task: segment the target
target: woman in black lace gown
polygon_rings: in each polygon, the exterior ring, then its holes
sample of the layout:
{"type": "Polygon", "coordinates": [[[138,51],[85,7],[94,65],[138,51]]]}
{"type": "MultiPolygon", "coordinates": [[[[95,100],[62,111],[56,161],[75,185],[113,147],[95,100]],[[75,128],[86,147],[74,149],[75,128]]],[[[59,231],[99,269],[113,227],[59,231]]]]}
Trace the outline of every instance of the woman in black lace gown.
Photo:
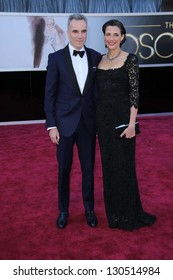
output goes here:
{"type": "Polygon", "coordinates": [[[151,225],[157,220],[155,216],[147,213],[143,210],[138,189],[138,184],[136,176],[135,155],[136,135],[135,124],[137,121],[137,114],[139,102],[139,94],[138,90],[139,82],[139,71],[137,58],[134,54],[130,54],[121,50],[121,46],[126,39],[126,31],[122,23],[116,20],[110,20],[104,24],[102,28],[104,35],[105,44],[108,49],[108,53],[103,56],[98,68],[97,78],[99,90],[99,95],[97,107],[97,128],[101,154],[103,176],[104,194],[105,207],[108,221],[109,227],[114,228],[119,228],[127,230],[131,230],[139,228],[143,226],[151,225]],[[129,124],[120,130],[115,128],[124,124],[129,124]]]}

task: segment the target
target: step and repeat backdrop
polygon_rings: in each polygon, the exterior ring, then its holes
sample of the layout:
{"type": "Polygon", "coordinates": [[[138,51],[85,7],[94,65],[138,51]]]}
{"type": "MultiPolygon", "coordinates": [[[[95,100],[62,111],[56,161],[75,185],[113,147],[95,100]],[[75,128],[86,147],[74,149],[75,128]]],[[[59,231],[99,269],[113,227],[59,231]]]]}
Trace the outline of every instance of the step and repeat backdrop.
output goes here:
{"type": "MultiPolygon", "coordinates": [[[[68,14],[51,14],[5,13],[0,13],[0,72],[13,71],[35,71],[46,70],[48,54],[56,51],[63,47],[69,42],[66,34],[67,26],[68,14]]],[[[106,53],[102,30],[102,25],[109,20],[115,18],[123,22],[127,33],[127,40],[123,46],[123,50],[134,53],[137,55],[140,67],[154,67],[173,66],[173,13],[133,14],[85,14],[88,20],[88,35],[86,44],[87,46],[95,49],[103,54],[106,53]]]]}

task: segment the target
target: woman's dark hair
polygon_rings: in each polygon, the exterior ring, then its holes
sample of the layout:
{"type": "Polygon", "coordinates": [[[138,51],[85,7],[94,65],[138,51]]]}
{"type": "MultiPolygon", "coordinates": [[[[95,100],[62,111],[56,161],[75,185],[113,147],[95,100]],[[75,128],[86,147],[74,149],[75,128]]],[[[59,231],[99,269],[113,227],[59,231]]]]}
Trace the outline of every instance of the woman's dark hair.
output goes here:
{"type": "Polygon", "coordinates": [[[102,26],[102,30],[105,36],[106,28],[109,26],[116,26],[120,29],[121,35],[124,35],[124,37],[122,41],[121,42],[121,46],[126,40],[126,31],[124,26],[123,23],[118,20],[113,19],[111,20],[110,20],[103,24],[105,25],[102,26]]]}

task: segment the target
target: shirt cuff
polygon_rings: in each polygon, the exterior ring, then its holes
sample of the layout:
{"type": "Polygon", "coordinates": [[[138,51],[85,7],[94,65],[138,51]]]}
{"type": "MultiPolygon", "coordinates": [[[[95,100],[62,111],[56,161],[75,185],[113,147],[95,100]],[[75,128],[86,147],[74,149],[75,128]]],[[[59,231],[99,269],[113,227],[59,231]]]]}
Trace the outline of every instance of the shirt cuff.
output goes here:
{"type": "Polygon", "coordinates": [[[47,130],[48,131],[54,128],[58,128],[56,127],[48,127],[47,130]]]}

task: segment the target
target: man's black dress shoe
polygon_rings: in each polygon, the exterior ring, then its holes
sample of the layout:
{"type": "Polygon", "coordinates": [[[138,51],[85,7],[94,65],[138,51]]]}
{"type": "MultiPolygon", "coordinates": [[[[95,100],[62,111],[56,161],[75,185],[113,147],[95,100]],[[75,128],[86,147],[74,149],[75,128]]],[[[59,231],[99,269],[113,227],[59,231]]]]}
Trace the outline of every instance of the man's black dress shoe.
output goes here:
{"type": "Polygon", "coordinates": [[[87,222],[90,227],[96,227],[98,223],[97,217],[95,215],[93,211],[85,211],[85,215],[87,220],[87,222]]]}
{"type": "Polygon", "coordinates": [[[66,212],[60,212],[60,213],[57,219],[56,223],[57,227],[60,227],[58,228],[62,229],[67,225],[68,221],[68,213],[66,212]]]}

